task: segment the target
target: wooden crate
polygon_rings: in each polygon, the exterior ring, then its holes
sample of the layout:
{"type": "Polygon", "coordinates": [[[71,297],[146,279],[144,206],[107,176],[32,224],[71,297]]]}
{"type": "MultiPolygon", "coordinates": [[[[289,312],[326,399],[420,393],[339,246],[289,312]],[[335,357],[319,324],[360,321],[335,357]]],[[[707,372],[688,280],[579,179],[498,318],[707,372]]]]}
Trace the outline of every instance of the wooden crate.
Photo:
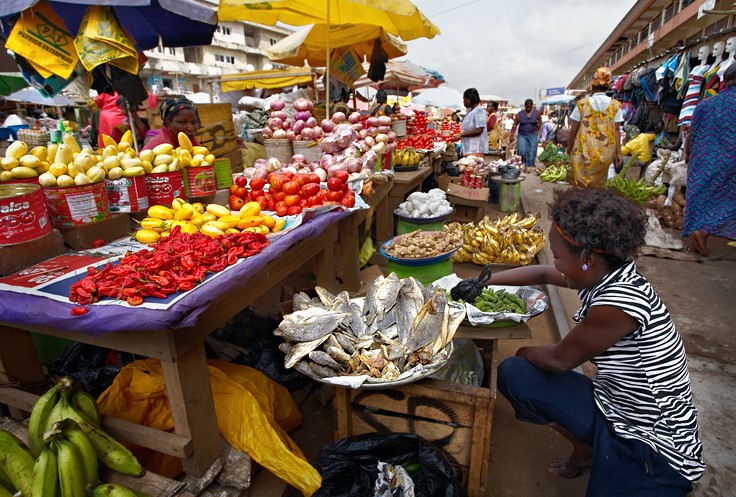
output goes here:
{"type": "Polygon", "coordinates": [[[479,200],[472,200],[454,196],[448,194],[447,199],[455,210],[452,216],[452,221],[465,222],[476,222],[481,220],[488,212],[488,202],[479,200]]]}
{"type": "Polygon", "coordinates": [[[358,390],[336,387],[333,403],[335,416],[335,439],[374,432],[389,433],[414,433],[433,443],[444,452],[470,497],[481,497],[486,495],[492,417],[496,396],[496,379],[497,341],[484,341],[482,352],[486,371],[483,386],[477,387],[436,380],[425,380],[391,389],[371,390],[358,390]]]}

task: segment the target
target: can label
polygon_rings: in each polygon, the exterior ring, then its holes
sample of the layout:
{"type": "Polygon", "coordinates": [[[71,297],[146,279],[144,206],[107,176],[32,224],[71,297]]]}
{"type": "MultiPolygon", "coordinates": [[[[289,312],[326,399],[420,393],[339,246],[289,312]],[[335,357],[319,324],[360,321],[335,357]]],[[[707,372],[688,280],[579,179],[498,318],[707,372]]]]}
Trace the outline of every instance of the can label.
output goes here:
{"type": "Polygon", "coordinates": [[[190,198],[195,197],[200,197],[212,195],[216,193],[217,186],[217,182],[213,166],[205,166],[203,167],[189,167],[184,169],[184,181],[186,197],[190,198]]]}
{"type": "Polygon", "coordinates": [[[145,175],[144,177],[149,205],[170,205],[176,197],[183,197],[184,191],[184,187],[183,172],[180,170],[172,172],[145,175]]]}
{"type": "Polygon", "coordinates": [[[43,188],[52,225],[57,228],[73,227],[102,221],[110,216],[108,199],[104,181],[93,184],[63,188],[55,187],[43,188]]]}
{"type": "Polygon", "coordinates": [[[231,166],[230,159],[226,158],[222,158],[220,159],[216,159],[214,166],[214,169],[217,182],[217,189],[227,189],[233,184],[232,177],[232,170],[231,166]]]}
{"type": "Polygon", "coordinates": [[[142,175],[129,178],[122,178],[115,180],[105,180],[105,184],[109,202],[109,208],[111,212],[135,213],[148,209],[149,203],[147,193],[145,177],[142,175]]]}
{"type": "Polygon", "coordinates": [[[48,215],[44,196],[39,185],[0,185],[0,245],[10,245],[33,240],[48,234],[53,229],[48,215]]]}

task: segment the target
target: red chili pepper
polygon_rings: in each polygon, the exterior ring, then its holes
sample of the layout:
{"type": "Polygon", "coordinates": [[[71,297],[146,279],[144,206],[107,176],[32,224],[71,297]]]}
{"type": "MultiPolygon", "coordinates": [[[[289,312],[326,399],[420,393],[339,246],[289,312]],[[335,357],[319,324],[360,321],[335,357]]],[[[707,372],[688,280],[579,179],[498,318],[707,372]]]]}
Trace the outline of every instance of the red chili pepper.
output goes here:
{"type": "Polygon", "coordinates": [[[161,286],[161,287],[165,287],[169,285],[169,280],[162,276],[152,275],[148,277],[150,280],[155,282],[161,286]]]}
{"type": "Polygon", "coordinates": [[[235,254],[231,254],[227,255],[227,265],[232,265],[236,264],[238,260],[238,256],[235,254]]]}
{"type": "Polygon", "coordinates": [[[194,283],[187,281],[180,281],[178,285],[178,289],[182,291],[188,291],[194,288],[194,283]]]}
{"type": "Polygon", "coordinates": [[[144,299],[140,296],[135,295],[137,296],[132,296],[127,298],[127,303],[132,306],[137,306],[142,304],[144,299]]]}
{"type": "Polygon", "coordinates": [[[191,256],[187,255],[186,255],[181,258],[181,263],[182,267],[188,271],[192,270],[194,266],[194,262],[191,256]]]}
{"type": "Polygon", "coordinates": [[[70,312],[72,316],[80,316],[84,315],[88,313],[88,308],[86,307],[73,307],[70,312]]]}
{"type": "Polygon", "coordinates": [[[87,274],[90,276],[97,274],[98,272],[97,268],[91,266],[87,268],[87,274]]]}
{"type": "Polygon", "coordinates": [[[167,298],[167,295],[164,293],[160,291],[155,291],[150,294],[151,297],[163,299],[167,298]]]}
{"type": "Polygon", "coordinates": [[[227,260],[223,261],[224,260],[219,260],[213,264],[209,268],[211,272],[220,272],[226,268],[227,264],[227,260]]]}
{"type": "Polygon", "coordinates": [[[121,295],[125,297],[131,297],[137,295],[138,291],[138,289],[131,287],[125,287],[121,289],[121,295]]]}

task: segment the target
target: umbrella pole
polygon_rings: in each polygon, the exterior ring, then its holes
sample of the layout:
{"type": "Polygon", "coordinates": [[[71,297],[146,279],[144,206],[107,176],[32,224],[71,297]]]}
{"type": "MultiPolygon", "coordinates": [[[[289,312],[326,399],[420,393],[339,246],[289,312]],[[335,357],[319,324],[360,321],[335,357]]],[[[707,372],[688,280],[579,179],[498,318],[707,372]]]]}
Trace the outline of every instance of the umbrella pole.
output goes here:
{"type": "Polygon", "coordinates": [[[326,0],[327,4],[327,20],[326,18],[327,26],[326,51],[326,79],[325,83],[326,89],[326,100],[325,104],[326,108],[326,119],[330,119],[330,10],[331,0],[326,0]]]}
{"type": "Polygon", "coordinates": [[[130,108],[130,105],[126,105],[128,112],[130,127],[132,133],[133,145],[134,149],[138,154],[139,150],[137,136],[137,131],[135,122],[133,118],[132,112],[130,108]]]}

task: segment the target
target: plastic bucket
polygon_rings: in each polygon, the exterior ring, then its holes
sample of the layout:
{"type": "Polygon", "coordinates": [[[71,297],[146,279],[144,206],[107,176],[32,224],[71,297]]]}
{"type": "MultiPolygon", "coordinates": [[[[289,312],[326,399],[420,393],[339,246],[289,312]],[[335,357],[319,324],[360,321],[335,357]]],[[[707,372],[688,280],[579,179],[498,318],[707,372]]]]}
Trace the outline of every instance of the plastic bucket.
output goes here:
{"type": "Polygon", "coordinates": [[[429,285],[434,281],[445,276],[452,274],[452,262],[449,258],[442,261],[420,266],[414,265],[404,265],[399,262],[391,260],[387,261],[386,269],[387,273],[394,272],[400,278],[404,278],[412,276],[424,285],[429,285]]]}
{"type": "Polygon", "coordinates": [[[105,180],[105,185],[107,192],[109,203],[109,210],[114,213],[133,213],[143,211],[148,209],[149,205],[145,175],[128,178],[122,178],[115,180],[105,180]]]}
{"type": "Polygon", "coordinates": [[[22,184],[1,184],[0,189],[0,245],[10,245],[33,240],[48,234],[53,229],[48,214],[45,199],[40,185],[22,184]]]}
{"type": "Polygon", "coordinates": [[[209,196],[215,194],[217,189],[217,182],[213,165],[202,167],[189,167],[184,169],[184,182],[185,194],[187,198],[192,198],[209,196]]]}
{"type": "Polygon", "coordinates": [[[184,185],[183,172],[180,170],[172,172],[153,174],[149,174],[145,176],[145,182],[149,205],[171,205],[173,199],[184,195],[184,185]]]}
{"type": "Polygon", "coordinates": [[[420,224],[416,224],[406,221],[400,218],[397,223],[397,235],[409,233],[417,230],[428,231],[442,231],[444,228],[445,222],[441,221],[430,223],[420,224]]]}
{"type": "Polygon", "coordinates": [[[216,189],[227,189],[233,184],[231,163],[229,158],[216,159],[214,166],[214,170],[217,184],[216,189]]]}
{"type": "Polygon", "coordinates": [[[397,136],[407,136],[407,127],[406,120],[402,119],[392,121],[391,129],[395,132],[397,136]]]}
{"type": "Polygon", "coordinates": [[[74,227],[98,222],[108,218],[110,214],[108,207],[108,200],[105,183],[101,181],[93,184],[69,187],[55,187],[43,188],[50,218],[53,226],[57,228],[63,228],[74,227]]]}
{"type": "Polygon", "coordinates": [[[313,141],[296,140],[292,142],[293,150],[294,154],[301,154],[305,156],[308,162],[319,162],[321,154],[321,149],[318,143],[313,141]],[[315,145],[308,146],[313,143],[315,145]]]}
{"type": "Polygon", "coordinates": [[[507,213],[519,211],[521,210],[521,194],[520,181],[514,182],[499,182],[499,208],[501,212],[507,212],[507,213]]]}
{"type": "Polygon", "coordinates": [[[293,154],[292,142],[287,139],[264,139],[264,144],[267,158],[276,158],[284,164],[289,163],[293,154]]]}

